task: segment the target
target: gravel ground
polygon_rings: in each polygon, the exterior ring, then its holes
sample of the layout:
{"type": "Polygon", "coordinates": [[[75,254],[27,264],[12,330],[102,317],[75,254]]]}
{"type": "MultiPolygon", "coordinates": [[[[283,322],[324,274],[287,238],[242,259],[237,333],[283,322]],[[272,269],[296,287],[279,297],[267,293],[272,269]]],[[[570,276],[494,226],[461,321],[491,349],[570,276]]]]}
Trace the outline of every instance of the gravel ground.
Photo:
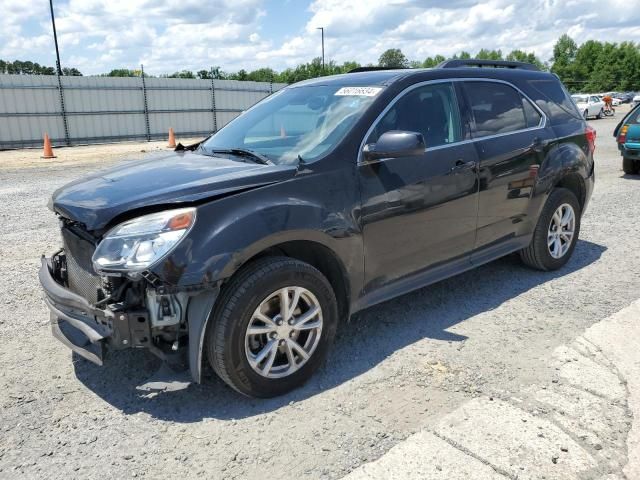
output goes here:
{"type": "MultiPolygon", "coordinates": [[[[634,301],[640,290],[639,215],[640,177],[625,176],[611,132],[618,119],[593,120],[598,133],[596,156],[596,188],[582,225],[581,239],[569,264],[559,272],[543,273],[525,269],[514,255],[358,314],[342,327],[327,365],[303,388],[281,398],[264,401],[242,398],[210,374],[203,385],[150,397],[135,389],[157,371],[160,362],[144,352],[126,352],[113,356],[102,369],[74,356],[50,336],[47,311],[41,300],[36,275],[40,254],[52,252],[59,244],[56,220],[45,206],[53,189],[97,168],[96,161],[73,157],[75,149],[58,149],[59,161],[45,167],[25,160],[26,168],[17,168],[12,152],[0,152],[0,217],[4,228],[0,234],[0,305],[7,309],[0,319],[0,478],[91,478],[168,477],[317,479],[338,478],[381,455],[414,432],[431,426],[475,396],[505,398],[525,392],[528,385],[544,382],[553,373],[546,359],[557,347],[581,334],[585,329],[634,301]]],[[[88,147],[107,164],[123,157],[103,151],[118,147],[88,147]]],[[[38,156],[32,150],[25,158],[38,156]]]]}

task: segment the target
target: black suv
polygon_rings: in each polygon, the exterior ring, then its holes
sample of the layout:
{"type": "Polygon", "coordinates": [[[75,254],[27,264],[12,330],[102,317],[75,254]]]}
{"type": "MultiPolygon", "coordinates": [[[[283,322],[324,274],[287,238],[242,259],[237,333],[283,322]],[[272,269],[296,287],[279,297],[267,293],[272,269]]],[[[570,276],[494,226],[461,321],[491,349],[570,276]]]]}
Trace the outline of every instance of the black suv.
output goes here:
{"type": "Polygon", "coordinates": [[[581,218],[593,190],[595,131],[589,128],[557,77],[522,63],[451,60],[433,69],[364,71],[300,82],[269,96],[201,143],[115,168],[69,184],[54,193],[50,205],[61,221],[63,249],[43,260],[39,275],[50,311],[54,336],[80,355],[100,365],[107,349],[145,348],[164,359],[188,365],[194,381],[200,382],[205,358],[223,380],[242,394],[263,397],[279,395],[303,383],[320,365],[335,336],[337,326],[355,312],[517,251],[526,265],[543,270],[559,269],[570,259],[578,238],[581,218]]]}

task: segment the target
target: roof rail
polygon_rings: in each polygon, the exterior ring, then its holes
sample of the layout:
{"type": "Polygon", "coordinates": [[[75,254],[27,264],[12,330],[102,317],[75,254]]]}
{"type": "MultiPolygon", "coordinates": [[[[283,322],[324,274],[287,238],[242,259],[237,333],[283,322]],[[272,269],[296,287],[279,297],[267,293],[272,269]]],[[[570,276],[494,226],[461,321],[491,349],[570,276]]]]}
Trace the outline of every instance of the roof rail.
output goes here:
{"type": "Polygon", "coordinates": [[[529,63],[514,61],[491,60],[473,59],[451,59],[449,60],[445,60],[435,67],[438,68],[457,68],[472,67],[521,69],[526,70],[539,71],[539,69],[536,65],[529,63]]]}
{"type": "Polygon", "coordinates": [[[363,66],[365,67],[358,67],[347,72],[348,73],[357,73],[362,72],[377,71],[390,70],[407,69],[403,67],[392,68],[394,67],[367,66],[363,66]]]}

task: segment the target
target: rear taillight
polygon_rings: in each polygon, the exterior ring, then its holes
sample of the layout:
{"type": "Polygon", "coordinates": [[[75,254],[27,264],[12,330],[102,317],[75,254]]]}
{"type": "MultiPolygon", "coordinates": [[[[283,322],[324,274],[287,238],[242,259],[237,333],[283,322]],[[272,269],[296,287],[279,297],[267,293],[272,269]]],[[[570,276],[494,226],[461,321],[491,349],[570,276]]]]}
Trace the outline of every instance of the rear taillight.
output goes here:
{"type": "Polygon", "coordinates": [[[587,125],[585,133],[586,139],[588,143],[590,153],[593,153],[595,150],[596,130],[592,127],[587,125]]]}
{"type": "Polygon", "coordinates": [[[617,142],[621,144],[623,144],[626,142],[627,134],[629,127],[629,125],[624,125],[620,130],[618,135],[617,142]]]}

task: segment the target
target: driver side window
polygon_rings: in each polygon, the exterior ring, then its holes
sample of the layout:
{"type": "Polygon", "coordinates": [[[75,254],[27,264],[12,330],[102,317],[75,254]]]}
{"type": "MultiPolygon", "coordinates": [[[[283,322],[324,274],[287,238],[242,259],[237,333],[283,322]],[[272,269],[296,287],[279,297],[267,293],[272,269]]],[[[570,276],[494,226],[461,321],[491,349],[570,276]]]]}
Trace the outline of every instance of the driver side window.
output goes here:
{"type": "Polygon", "coordinates": [[[417,132],[423,135],[427,148],[450,144],[461,140],[461,124],[453,87],[451,83],[438,83],[415,88],[399,98],[375,126],[366,143],[375,143],[383,133],[393,130],[399,130],[417,132]]]}

